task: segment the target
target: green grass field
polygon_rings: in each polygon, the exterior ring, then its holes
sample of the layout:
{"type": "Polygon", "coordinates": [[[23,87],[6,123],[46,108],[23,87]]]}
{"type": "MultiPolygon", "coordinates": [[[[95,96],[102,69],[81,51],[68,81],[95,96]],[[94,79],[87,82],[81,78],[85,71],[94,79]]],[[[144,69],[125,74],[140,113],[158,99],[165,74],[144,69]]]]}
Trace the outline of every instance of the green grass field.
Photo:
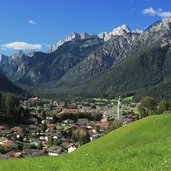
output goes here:
{"type": "Polygon", "coordinates": [[[29,171],[56,171],[60,170],[67,171],[78,171],[76,170],[83,171],[130,171],[170,171],[171,169],[171,115],[167,114],[159,115],[151,116],[146,118],[127,125],[120,128],[94,141],[79,148],[74,152],[66,155],[55,157],[40,157],[8,160],[0,161],[0,170],[5,171],[29,171]]]}

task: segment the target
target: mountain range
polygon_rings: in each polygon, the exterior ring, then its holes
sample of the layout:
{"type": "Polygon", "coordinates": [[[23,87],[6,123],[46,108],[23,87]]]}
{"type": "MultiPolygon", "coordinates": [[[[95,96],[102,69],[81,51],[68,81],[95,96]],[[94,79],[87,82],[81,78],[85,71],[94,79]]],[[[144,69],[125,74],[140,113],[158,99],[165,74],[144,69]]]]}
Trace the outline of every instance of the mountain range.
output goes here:
{"type": "Polygon", "coordinates": [[[72,33],[49,48],[47,52],[33,52],[25,54],[21,51],[18,53],[8,57],[4,55],[0,55],[0,68],[8,79],[29,89],[34,86],[40,89],[45,94],[84,96],[112,97],[120,94],[125,95],[134,95],[141,96],[148,93],[154,96],[163,97],[170,97],[169,92],[171,92],[171,21],[171,17],[167,17],[151,25],[143,31],[139,30],[131,31],[128,26],[124,25],[114,29],[112,32],[104,32],[97,35],[90,35],[86,33],[79,34],[77,33],[72,33]]]}

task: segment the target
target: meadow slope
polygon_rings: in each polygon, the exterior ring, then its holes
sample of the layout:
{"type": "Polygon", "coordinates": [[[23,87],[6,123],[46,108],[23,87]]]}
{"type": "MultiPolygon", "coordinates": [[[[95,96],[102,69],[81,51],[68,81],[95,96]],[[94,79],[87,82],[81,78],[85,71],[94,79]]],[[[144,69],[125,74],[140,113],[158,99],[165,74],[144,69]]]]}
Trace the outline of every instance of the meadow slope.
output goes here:
{"type": "Polygon", "coordinates": [[[122,127],[94,141],[79,148],[74,152],[69,154],[56,157],[40,157],[20,159],[16,159],[0,161],[0,171],[56,171],[60,170],[65,171],[92,171],[116,171],[144,171],[171,170],[171,115],[167,114],[162,115],[157,115],[148,117],[122,127]]]}

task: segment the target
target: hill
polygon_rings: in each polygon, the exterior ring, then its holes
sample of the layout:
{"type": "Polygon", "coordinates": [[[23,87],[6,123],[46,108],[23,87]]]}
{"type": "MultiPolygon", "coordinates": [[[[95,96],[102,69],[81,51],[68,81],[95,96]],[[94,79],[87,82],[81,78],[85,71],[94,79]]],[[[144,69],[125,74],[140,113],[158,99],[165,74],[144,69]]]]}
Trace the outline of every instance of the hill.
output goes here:
{"type": "Polygon", "coordinates": [[[24,171],[33,170],[40,171],[38,170],[51,171],[62,170],[66,171],[71,170],[81,170],[85,171],[92,170],[106,170],[135,171],[146,171],[153,170],[151,171],[162,170],[171,170],[171,144],[170,146],[171,132],[169,131],[171,128],[171,115],[167,114],[163,115],[157,115],[148,117],[125,126],[114,131],[92,142],[81,147],[74,152],[67,155],[56,157],[41,157],[31,158],[12,160],[0,161],[0,169],[5,171],[12,170],[24,171]]]}

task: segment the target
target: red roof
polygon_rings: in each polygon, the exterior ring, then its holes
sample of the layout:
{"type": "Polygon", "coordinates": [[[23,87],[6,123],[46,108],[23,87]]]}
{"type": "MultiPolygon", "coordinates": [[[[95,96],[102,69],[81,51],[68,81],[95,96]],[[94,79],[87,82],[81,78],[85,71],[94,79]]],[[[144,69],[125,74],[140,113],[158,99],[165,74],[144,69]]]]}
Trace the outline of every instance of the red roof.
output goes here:
{"type": "Polygon", "coordinates": [[[14,142],[10,140],[7,140],[3,142],[3,146],[9,146],[14,145],[14,142]]]}
{"type": "Polygon", "coordinates": [[[100,122],[100,126],[109,126],[109,122],[100,122]]]}

